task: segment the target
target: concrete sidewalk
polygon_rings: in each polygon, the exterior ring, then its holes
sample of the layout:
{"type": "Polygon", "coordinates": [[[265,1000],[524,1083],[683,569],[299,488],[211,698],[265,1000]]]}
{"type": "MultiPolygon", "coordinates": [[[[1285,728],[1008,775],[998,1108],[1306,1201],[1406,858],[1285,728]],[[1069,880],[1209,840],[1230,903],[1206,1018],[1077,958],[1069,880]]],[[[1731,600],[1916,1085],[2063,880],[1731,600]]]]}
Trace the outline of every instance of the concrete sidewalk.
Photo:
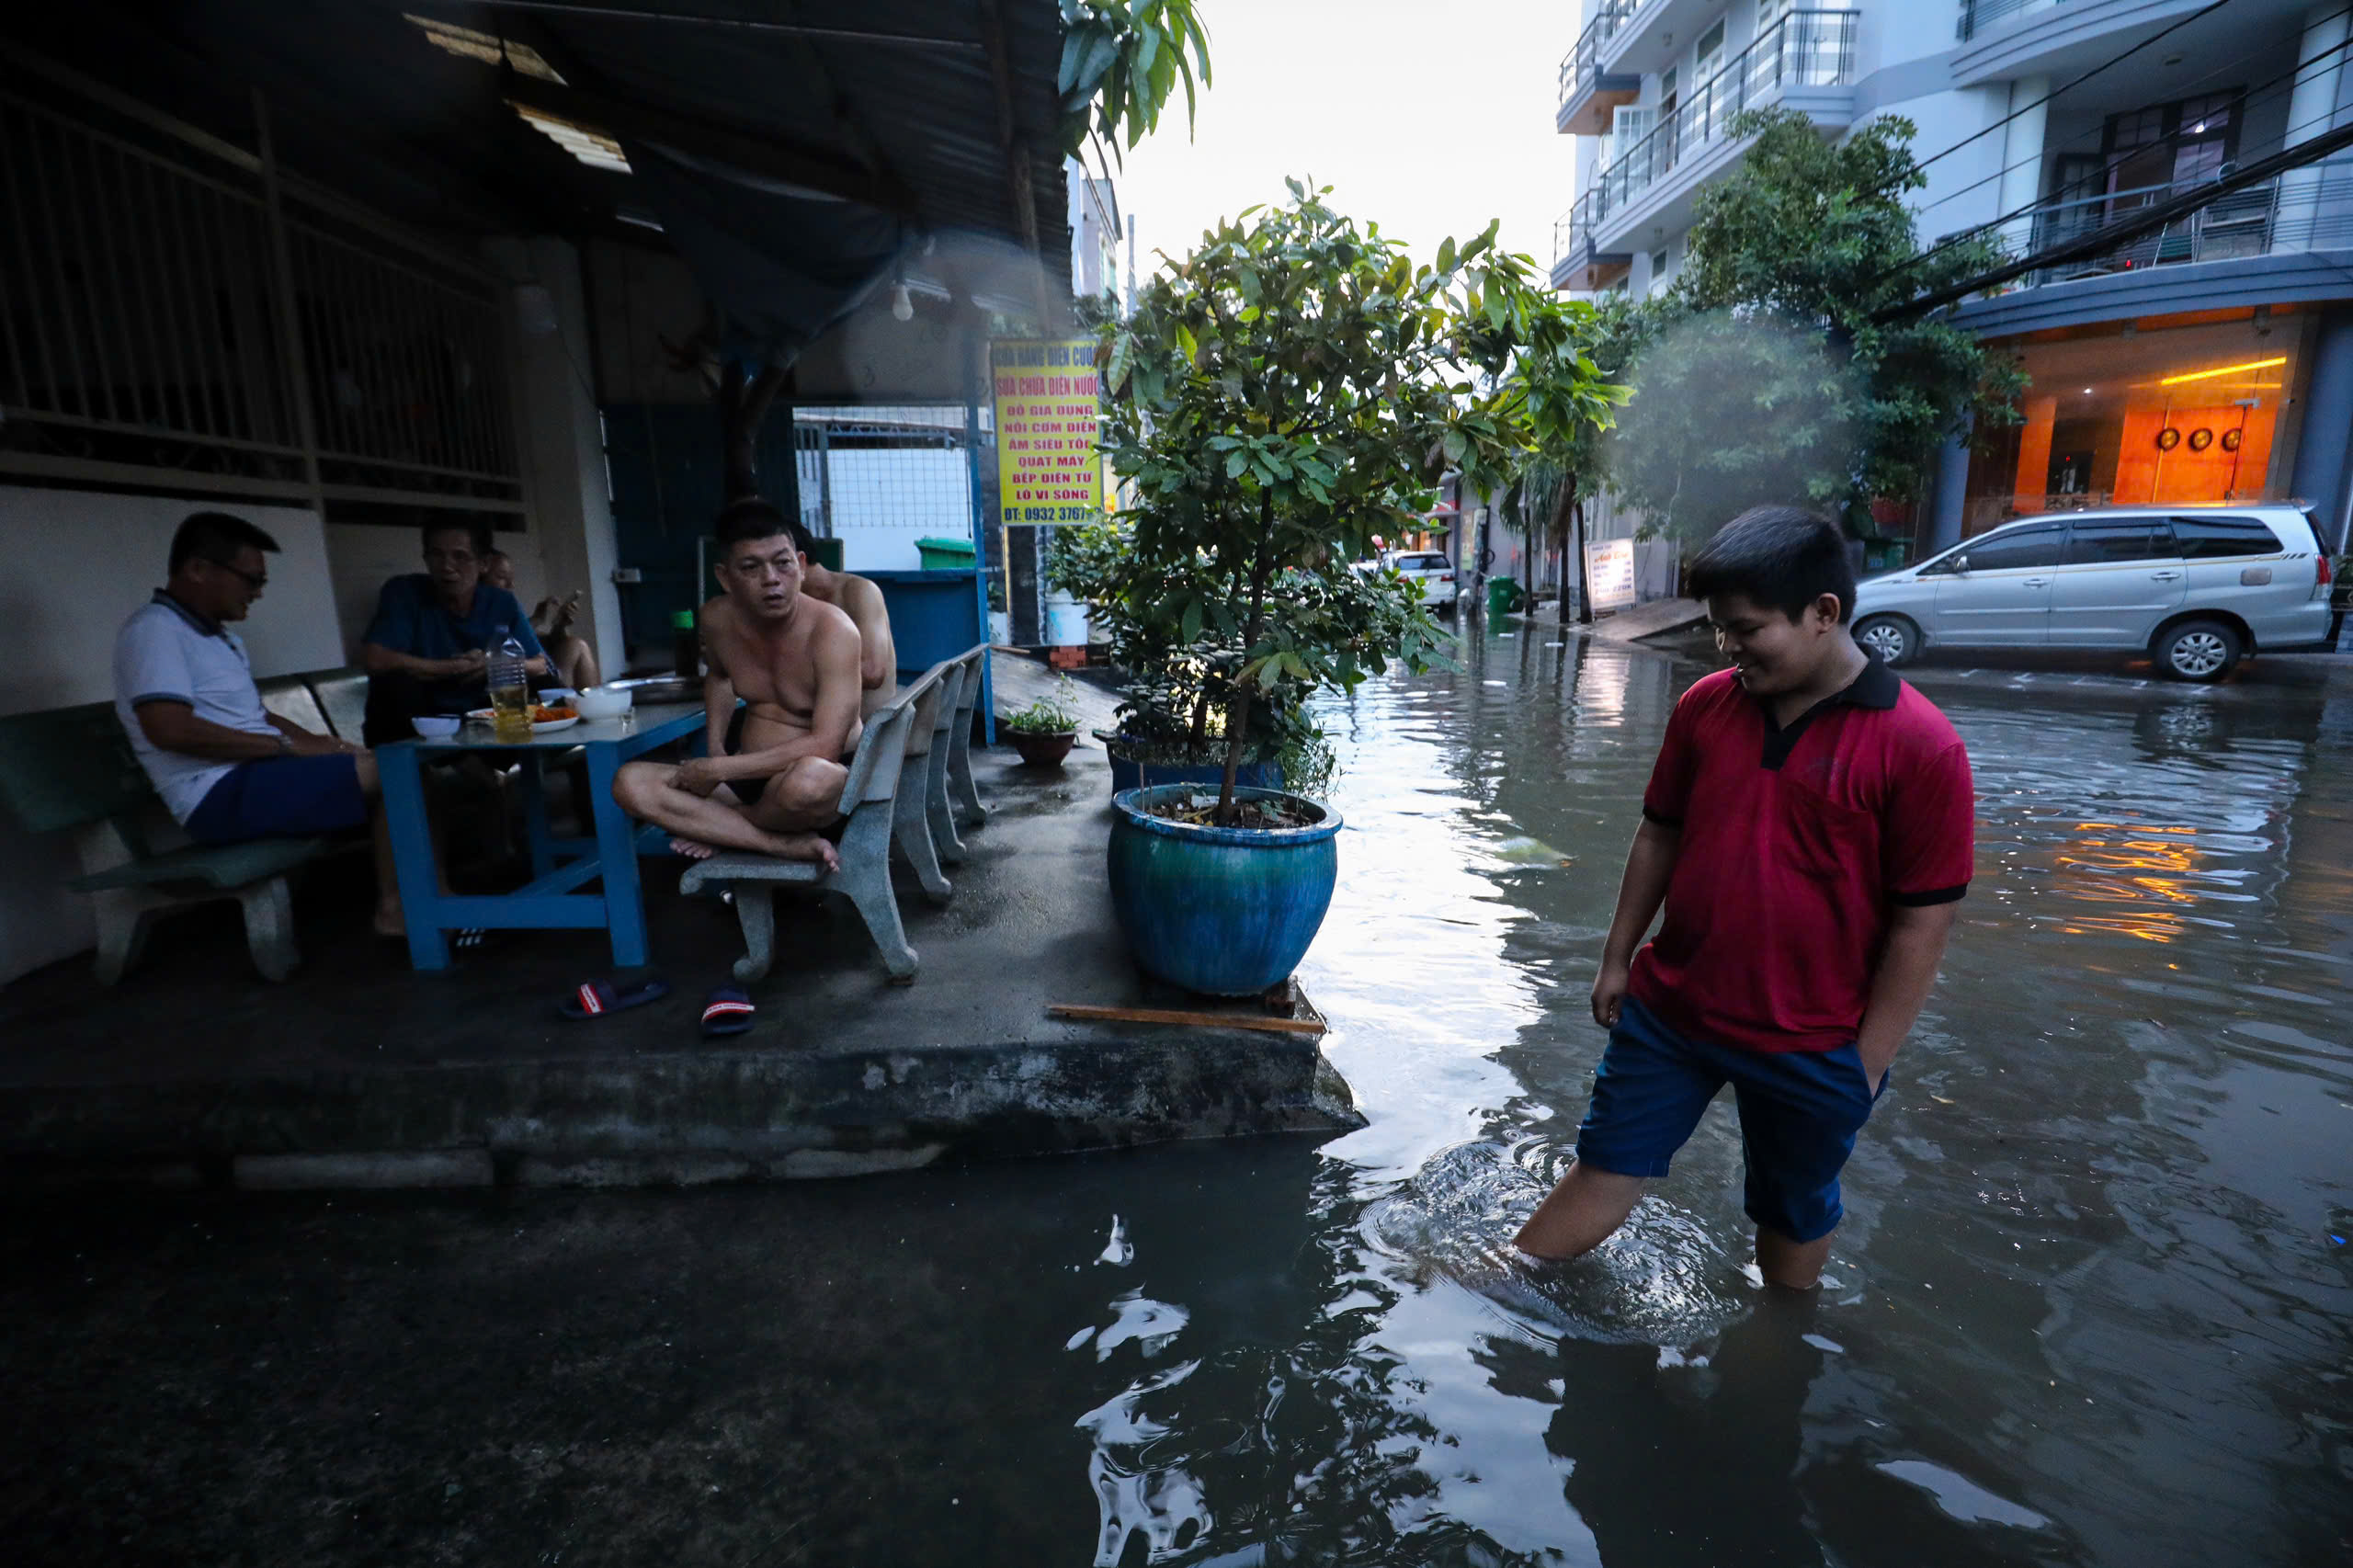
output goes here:
{"type": "Polygon", "coordinates": [[[937,909],[903,875],[900,907],[923,966],[912,986],[893,987],[847,904],[779,898],[777,971],[750,990],[759,1011],[752,1033],[715,1043],[698,1039],[701,1002],[743,949],[732,908],[676,892],[678,862],[644,862],[655,969],[676,988],[666,1000],[584,1023],[563,1021],[556,1008],[581,981],[610,971],[601,933],[511,933],[440,975],[412,972],[403,949],[369,932],[363,873],[323,873],[297,895],[305,967],[286,985],[267,985],[249,968],[233,916],[208,905],[156,929],[148,962],[111,993],[95,986],[85,955],[0,988],[0,1165],[21,1178],[71,1176],[267,1187],[682,1182],[855,1173],[950,1159],[1360,1125],[1346,1088],[1309,1035],[1061,1021],[1045,1016],[1050,1003],[1256,1010],[1166,993],[1136,971],[1115,926],[1103,871],[1110,793],[1104,754],[1090,746],[1059,770],[1034,773],[1001,747],[973,754],[989,823],[969,835],[951,903],[937,909]]]}

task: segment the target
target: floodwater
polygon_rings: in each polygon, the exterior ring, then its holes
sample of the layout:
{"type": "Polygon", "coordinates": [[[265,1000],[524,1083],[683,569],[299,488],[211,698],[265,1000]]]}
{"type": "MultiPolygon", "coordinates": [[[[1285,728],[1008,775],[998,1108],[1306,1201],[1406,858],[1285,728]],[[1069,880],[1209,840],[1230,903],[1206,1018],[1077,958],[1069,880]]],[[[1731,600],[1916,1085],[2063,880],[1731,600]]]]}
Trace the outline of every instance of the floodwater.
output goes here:
{"type": "Polygon", "coordinates": [[[2353,691],[2245,684],[2215,692],[2016,673],[1919,675],[1971,744],[1981,792],[1979,866],[1940,984],[1847,1173],[1847,1219],[1817,1298],[1765,1293],[1748,1277],[1736,1123],[1723,1100],[1619,1238],[1573,1266],[1528,1269],[1506,1242],[1568,1158],[1601,1040],[1585,1003],[1642,785],[1672,702],[1703,663],[1472,625],[1457,671],[1376,682],[1331,712],[1346,762],[1341,894],[1302,974],[1370,1126],[1320,1147],[1271,1139],[833,1184],[693,1193],[159,1207],[12,1243],[6,1358],[17,1415],[1,1454],[19,1561],[1341,1564],[2321,1564],[2353,1556],[2353,691]]]}

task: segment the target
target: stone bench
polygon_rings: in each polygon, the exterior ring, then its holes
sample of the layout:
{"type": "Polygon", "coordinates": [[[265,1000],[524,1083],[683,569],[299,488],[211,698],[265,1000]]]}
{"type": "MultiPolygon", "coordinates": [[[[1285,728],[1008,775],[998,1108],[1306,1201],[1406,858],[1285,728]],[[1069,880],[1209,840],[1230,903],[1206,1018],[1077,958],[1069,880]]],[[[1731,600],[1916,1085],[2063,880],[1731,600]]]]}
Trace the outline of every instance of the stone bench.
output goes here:
{"type": "Polygon", "coordinates": [[[969,731],[986,652],[984,645],[936,665],[869,715],[841,796],[840,813],[848,820],[838,846],[840,869],[828,872],[821,864],[726,851],[693,864],[680,880],[686,893],[725,888],[732,892],[747,952],[733,966],[736,979],[748,983],[767,976],[774,958],[773,893],[779,885],[841,892],[858,908],[894,983],[912,983],[920,960],[905,937],[890,874],[894,844],[933,903],[946,903],[953,890],[939,863],[961,861],[965,852],[955,828],[958,817],[973,826],[985,818],[969,771],[969,731]]]}
{"type": "Polygon", "coordinates": [[[243,908],[249,949],[258,971],[270,981],[284,981],[300,963],[292,926],[290,873],[338,847],[324,838],[268,838],[225,846],[193,846],[166,812],[131,751],[109,702],[0,718],[0,802],[30,833],[73,832],[84,873],[65,884],[94,900],[98,938],[96,971],[100,983],[112,986],[138,960],[153,914],[191,903],[233,897],[243,908]]]}

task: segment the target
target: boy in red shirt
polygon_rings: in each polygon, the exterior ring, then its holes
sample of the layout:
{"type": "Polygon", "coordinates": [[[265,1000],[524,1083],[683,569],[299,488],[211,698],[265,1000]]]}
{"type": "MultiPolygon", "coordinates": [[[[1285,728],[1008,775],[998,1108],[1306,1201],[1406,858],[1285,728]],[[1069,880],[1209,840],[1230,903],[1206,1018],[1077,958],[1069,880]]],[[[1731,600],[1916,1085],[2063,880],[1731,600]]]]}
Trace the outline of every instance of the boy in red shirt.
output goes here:
{"type": "Polygon", "coordinates": [[[1756,1224],[1756,1260],[1768,1283],[1802,1290],[1816,1284],[1842,1211],[1837,1176],[1933,983],[1973,860],[1973,798],[1966,751],[1945,716],[1848,635],[1855,581],[1843,537],[1830,521],[1795,507],[1763,506],[1733,518],[1692,562],[1688,577],[1733,668],[1700,679],[1677,703],[1654,770],[1591,998],[1594,1018],[1610,1031],[1572,1168],[1518,1233],[1518,1245],[1538,1257],[1570,1258],[1596,1247],[1626,1220],[1649,1176],[1661,1176],[1723,1083],[1734,1085],[1744,1140],[1746,1212],[1756,1224]],[[1635,951],[1663,903],[1665,916],[1655,939],[1635,951]]]}

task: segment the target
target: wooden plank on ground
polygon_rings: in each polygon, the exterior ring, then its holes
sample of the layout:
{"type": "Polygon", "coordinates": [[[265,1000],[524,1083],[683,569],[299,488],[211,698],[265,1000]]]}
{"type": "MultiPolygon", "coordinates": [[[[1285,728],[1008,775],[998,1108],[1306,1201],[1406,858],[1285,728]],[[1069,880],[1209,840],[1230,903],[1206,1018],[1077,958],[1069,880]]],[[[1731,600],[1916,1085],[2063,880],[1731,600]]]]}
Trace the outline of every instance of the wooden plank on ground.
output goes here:
{"type": "Polygon", "coordinates": [[[1054,1003],[1048,1007],[1049,1016],[1089,1021],[1146,1023],[1320,1036],[1326,1032],[1326,1025],[1319,1018],[1283,1018],[1240,1013],[1225,1013],[1054,1003]]]}

